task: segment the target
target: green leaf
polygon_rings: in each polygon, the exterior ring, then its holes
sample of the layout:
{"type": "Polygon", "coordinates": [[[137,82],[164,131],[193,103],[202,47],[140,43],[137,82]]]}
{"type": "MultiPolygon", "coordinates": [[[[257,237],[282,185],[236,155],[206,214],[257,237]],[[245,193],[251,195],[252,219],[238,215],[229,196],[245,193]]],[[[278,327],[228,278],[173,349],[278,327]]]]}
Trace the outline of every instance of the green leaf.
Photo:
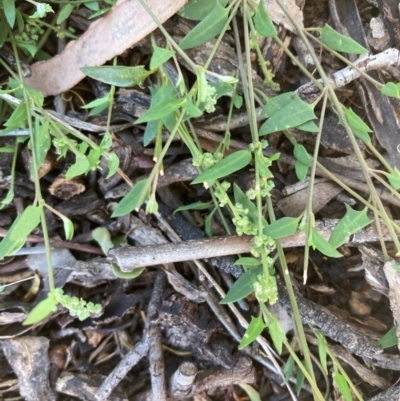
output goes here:
{"type": "Polygon", "coordinates": [[[206,235],[210,238],[212,238],[213,235],[212,234],[211,224],[213,216],[217,209],[216,206],[212,211],[206,218],[204,223],[204,227],[206,235]]]}
{"type": "Polygon", "coordinates": [[[388,82],[381,88],[381,92],[382,94],[390,97],[399,98],[400,96],[400,87],[399,83],[395,84],[392,82],[388,82]]]}
{"type": "Polygon", "coordinates": [[[387,177],[392,188],[396,190],[400,189],[400,171],[395,167],[391,173],[387,175],[387,177]]]}
{"type": "Polygon", "coordinates": [[[330,48],[337,51],[342,52],[353,54],[361,54],[368,53],[368,50],[352,39],[344,35],[340,34],[332,28],[327,24],[324,24],[326,25],[320,30],[322,42],[330,48]]]}
{"type": "Polygon", "coordinates": [[[396,327],[394,326],[379,340],[379,344],[384,348],[389,348],[393,346],[397,346],[398,344],[398,339],[396,333],[396,327]]]}
{"type": "Polygon", "coordinates": [[[311,227],[311,234],[308,243],[308,245],[312,247],[314,250],[317,249],[323,254],[329,257],[336,258],[342,257],[342,254],[341,254],[327,241],[319,234],[317,230],[313,227],[312,229],[311,227]]]}
{"type": "Polygon", "coordinates": [[[20,103],[15,109],[11,115],[8,119],[4,124],[4,126],[8,127],[19,128],[24,128],[26,125],[27,115],[26,104],[24,103],[20,103]]]}
{"type": "Polygon", "coordinates": [[[264,122],[259,131],[259,135],[264,135],[275,132],[290,128],[296,127],[308,121],[316,119],[314,112],[313,107],[307,103],[301,100],[297,94],[292,101],[280,110],[274,114],[265,122],[264,122]]]}
{"type": "Polygon", "coordinates": [[[101,66],[97,67],[81,67],[81,71],[86,75],[101,82],[120,87],[128,87],[132,86],[141,85],[147,76],[151,74],[151,72],[147,71],[144,66],[127,67],[125,66],[101,66]]]}
{"type": "MultiPolygon", "coordinates": [[[[184,18],[192,20],[201,21],[212,11],[216,4],[217,0],[190,0],[177,14],[184,18]]],[[[227,4],[227,0],[218,0],[223,7],[227,4]]]]}
{"type": "Polygon", "coordinates": [[[322,368],[326,375],[328,374],[327,363],[327,345],[325,337],[320,333],[316,332],[316,334],[318,342],[318,346],[319,358],[322,368]]]}
{"type": "Polygon", "coordinates": [[[292,375],[295,363],[294,359],[292,355],[289,356],[289,357],[282,367],[282,370],[285,375],[285,379],[283,383],[281,384],[287,384],[292,376],[292,375]]]}
{"type": "Polygon", "coordinates": [[[367,143],[371,143],[371,140],[369,136],[366,132],[358,130],[354,128],[351,128],[352,131],[354,135],[362,140],[367,143]]]}
{"type": "MultiPolygon", "coordinates": [[[[299,395],[303,387],[305,376],[302,370],[299,367],[296,377],[296,391],[297,395],[299,395]]],[[[304,368],[304,360],[301,362],[303,366],[304,368]]]]}
{"type": "Polygon", "coordinates": [[[34,132],[33,140],[35,149],[35,154],[38,168],[44,161],[51,146],[51,139],[49,131],[49,122],[45,119],[41,125],[39,119],[35,119],[34,132]]]}
{"type": "Polygon", "coordinates": [[[294,147],[294,154],[295,158],[305,165],[309,167],[312,165],[313,160],[311,156],[308,153],[306,149],[303,145],[299,144],[296,144],[294,147]]]}
{"type": "Polygon", "coordinates": [[[100,9],[100,5],[99,7],[98,1],[93,1],[89,2],[84,2],[83,5],[87,8],[92,11],[99,11],[100,9]]]}
{"type": "Polygon", "coordinates": [[[7,38],[8,34],[7,24],[5,23],[0,19],[0,46],[1,48],[4,44],[7,38]]]}
{"type": "Polygon", "coordinates": [[[349,386],[344,376],[337,372],[333,374],[333,378],[340,392],[343,396],[346,401],[351,401],[353,400],[349,386]]]}
{"type": "Polygon", "coordinates": [[[110,233],[107,228],[103,227],[98,227],[92,231],[92,237],[100,246],[101,247],[104,254],[107,255],[110,249],[112,249],[114,246],[113,242],[112,242],[110,233]]]}
{"type": "MultiPolygon", "coordinates": [[[[137,182],[131,189],[128,193],[119,203],[113,212],[112,217],[117,217],[125,215],[136,209],[137,211],[140,207],[142,205],[138,203],[143,196],[143,192],[145,189],[147,183],[147,179],[144,179],[137,182]]],[[[148,188],[144,201],[148,199],[150,192],[148,188]]]]}
{"type": "Polygon", "coordinates": [[[81,108],[86,109],[92,108],[92,109],[89,114],[89,116],[93,116],[98,114],[109,107],[111,100],[111,93],[109,92],[104,96],[93,101],[81,107],[81,108]]]}
{"type": "Polygon", "coordinates": [[[351,128],[354,128],[359,131],[364,132],[368,132],[366,133],[372,132],[371,128],[366,124],[363,121],[351,108],[345,109],[344,113],[347,121],[351,128]]]}
{"type": "Polygon", "coordinates": [[[263,232],[264,234],[269,236],[274,239],[278,239],[286,237],[292,235],[296,232],[299,222],[300,218],[284,217],[264,227],[263,232]]]}
{"type": "Polygon", "coordinates": [[[261,114],[262,116],[266,116],[271,117],[286,106],[293,101],[293,92],[287,92],[283,93],[268,99],[266,104],[263,108],[261,114]]]}
{"type": "Polygon", "coordinates": [[[204,203],[200,201],[187,205],[182,206],[177,208],[173,213],[174,214],[181,211],[190,210],[205,210],[213,206],[213,202],[212,201],[205,203],[204,203]]]}
{"type": "Polygon", "coordinates": [[[61,216],[62,222],[63,220],[63,224],[66,240],[70,240],[73,238],[74,234],[74,226],[71,220],[65,216],[61,216]]]}
{"type": "Polygon", "coordinates": [[[296,160],[295,165],[295,170],[297,178],[301,181],[303,181],[306,179],[308,171],[308,166],[304,164],[298,160],[296,160]]]}
{"type": "Polygon", "coordinates": [[[136,119],[136,124],[140,124],[146,122],[159,119],[166,116],[175,111],[181,106],[184,100],[175,98],[177,92],[170,86],[163,86],[159,88],[152,98],[151,105],[150,109],[143,114],[137,121],[136,119]]]}
{"type": "Polygon", "coordinates": [[[57,310],[57,303],[55,297],[53,293],[48,293],[48,297],[38,303],[30,312],[25,320],[22,324],[25,325],[29,325],[37,323],[41,321],[57,310]]]}
{"type": "Polygon", "coordinates": [[[346,210],[346,214],[342,217],[337,225],[332,232],[328,242],[332,245],[335,249],[345,243],[348,237],[353,234],[370,224],[372,220],[367,217],[367,210],[365,209],[362,211],[356,211],[352,209],[349,205],[345,204],[346,210]]]}
{"type": "Polygon", "coordinates": [[[264,323],[261,315],[257,317],[251,317],[251,321],[246,331],[238,348],[241,349],[245,348],[246,346],[250,344],[261,334],[265,327],[265,323],[264,323]]]}
{"type": "Polygon", "coordinates": [[[57,19],[56,24],[59,25],[64,21],[68,19],[74,8],[74,5],[70,3],[67,3],[63,5],[58,15],[57,19]]]}
{"type": "Polygon", "coordinates": [[[120,161],[118,157],[115,153],[110,153],[108,156],[108,167],[109,171],[106,177],[106,179],[107,179],[113,176],[117,171],[119,167],[119,163],[120,161]]]}
{"type": "Polygon", "coordinates": [[[263,274],[263,270],[262,266],[256,266],[242,274],[232,286],[229,290],[227,294],[220,302],[220,304],[226,304],[239,301],[244,298],[250,294],[254,291],[253,284],[257,281],[258,277],[263,274]]]}
{"type": "Polygon", "coordinates": [[[112,269],[114,274],[119,278],[128,280],[136,278],[142,274],[145,269],[144,267],[142,268],[137,268],[130,272],[124,272],[120,270],[120,269],[116,264],[112,263],[112,269]]]}
{"type": "Polygon", "coordinates": [[[37,46],[34,45],[26,42],[16,41],[17,47],[27,51],[30,54],[33,58],[38,50],[37,46]]]}
{"type": "Polygon", "coordinates": [[[3,0],[3,10],[10,28],[13,28],[14,26],[16,16],[15,1],[16,0],[3,0]]]}
{"type": "Polygon", "coordinates": [[[272,340],[275,347],[278,353],[279,354],[283,353],[282,352],[283,341],[285,340],[285,333],[282,327],[279,323],[275,316],[271,316],[272,322],[268,325],[268,329],[272,340]]]}
{"type": "Polygon", "coordinates": [[[252,267],[259,266],[261,265],[261,261],[255,258],[249,257],[241,257],[233,264],[236,265],[241,265],[248,269],[252,267]]]}
{"type": "Polygon", "coordinates": [[[74,164],[69,167],[66,173],[66,179],[69,180],[76,176],[78,176],[84,174],[90,169],[90,165],[89,161],[86,156],[82,155],[84,154],[80,154],[76,157],[76,161],[74,164]]]}
{"type": "Polygon", "coordinates": [[[254,24],[256,29],[262,36],[267,37],[273,37],[277,35],[276,29],[269,15],[266,11],[264,1],[259,1],[256,14],[254,18],[254,24]]]}
{"type": "Polygon", "coordinates": [[[187,96],[186,101],[186,108],[187,116],[191,118],[196,118],[200,117],[203,113],[197,106],[195,106],[193,102],[187,96]]]}
{"type": "Polygon", "coordinates": [[[158,132],[162,129],[162,125],[160,120],[152,120],[147,123],[146,128],[144,134],[143,144],[145,147],[149,145],[154,138],[156,137],[158,132]]]}
{"type": "Polygon", "coordinates": [[[185,36],[179,44],[183,50],[189,49],[203,44],[209,40],[220,34],[226,23],[228,19],[228,10],[222,6],[217,2],[215,6],[209,14],[203,19],[185,36]]]}
{"type": "MultiPolygon", "coordinates": [[[[238,186],[236,183],[233,186],[235,202],[237,203],[241,203],[243,205],[244,209],[248,209],[249,213],[248,211],[247,217],[254,223],[258,222],[258,211],[256,206],[244,193],[238,186]]],[[[268,225],[268,224],[264,217],[262,217],[262,222],[264,227],[268,225]]]]}
{"type": "Polygon", "coordinates": [[[8,233],[11,241],[16,240],[24,239],[39,225],[42,208],[42,206],[34,206],[30,205],[25,209],[23,213],[19,215],[10,229],[8,233]]]}
{"type": "Polygon", "coordinates": [[[247,166],[251,162],[252,156],[251,152],[248,150],[241,150],[231,154],[208,169],[202,173],[191,182],[191,184],[196,184],[204,182],[210,182],[228,175],[241,169],[247,166]]]}
{"type": "Polygon", "coordinates": [[[311,120],[307,122],[298,126],[297,127],[298,130],[300,130],[308,132],[315,133],[319,132],[319,127],[314,123],[315,122],[311,120]]]}
{"type": "Polygon", "coordinates": [[[261,398],[259,392],[257,391],[251,386],[247,384],[243,383],[239,383],[239,385],[246,393],[250,401],[261,401],[261,398]]]}
{"type": "Polygon", "coordinates": [[[151,71],[155,70],[172,57],[175,53],[175,51],[155,46],[154,45],[154,49],[153,54],[150,61],[150,65],[149,67],[151,71]]]}
{"type": "Polygon", "coordinates": [[[400,265],[398,264],[392,264],[391,266],[394,270],[399,271],[400,271],[400,265]]]}

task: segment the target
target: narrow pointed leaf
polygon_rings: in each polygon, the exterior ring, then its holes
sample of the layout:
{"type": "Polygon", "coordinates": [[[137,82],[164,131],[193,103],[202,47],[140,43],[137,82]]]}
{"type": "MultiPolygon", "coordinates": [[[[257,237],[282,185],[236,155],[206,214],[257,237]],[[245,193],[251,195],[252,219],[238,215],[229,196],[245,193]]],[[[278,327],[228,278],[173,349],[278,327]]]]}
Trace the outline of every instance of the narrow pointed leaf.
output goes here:
{"type": "Polygon", "coordinates": [[[263,124],[260,129],[259,134],[264,135],[275,132],[290,128],[296,127],[309,121],[316,119],[314,112],[313,107],[307,103],[303,101],[296,95],[292,101],[280,110],[274,114],[265,122],[263,124]]]}
{"type": "MultiPolygon", "coordinates": [[[[131,212],[136,209],[140,208],[141,204],[138,203],[143,196],[143,192],[147,183],[147,179],[144,179],[137,182],[123,199],[119,203],[113,212],[112,217],[117,217],[122,216],[131,212]]],[[[146,196],[144,200],[145,201],[147,200],[148,196],[146,196]]],[[[146,191],[149,192],[149,190],[146,191]]]]}
{"type": "Polygon", "coordinates": [[[392,82],[388,82],[381,88],[381,92],[382,94],[390,97],[399,98],[400,96],[400,87],[399,83],[396,84],[392,82]]]}
{"type": "Polygon", "coordinates": [[[174,51],[156,46],[155,45],[153,54],[150,61],[150,70],[152,71],[156,69],[171,58],[175,53],[175,51],[174,51]]]}
{"type": "Polygon", "coordinates": [[[210,182],[233,173],[245,167],[251,162],[252,156],[250,150],[242,150],[234,153],[228,156],[211,167],[202,173],[197,177],[193,180],[191,184],[196,184],[204,182],[210,182]]]}
{"type": "Polygon", "coordinates": [[[299,222],[299,218],[284,217],[270,224],[263,229],[263,233],[273,238],[274,239],[278,239],[286,237],[292,235],[296,232],[299,222]]]}
{"type": "Polygon", "coordinates": [[[299,144],[296,144],[294,148],[294,155],[297,160],[309,167],[312,165],[313,160],[311,156],[308,153],[306,149],[303,145],[299,144]]]}
{"type": "Polygon", "coordinates": [[[42,208],[41,206],[35,206],[29,205],[24,211],[21,215],[19,215],[12,226],[9,231],[9,237],[11,241],[20,239],[25,238],[39,225],[42,208]]]}
{"type": "Polygon", "coordinates": [[[99,67],[82,67],[81,70],[83,73],[92,78],[102,82],[120,87],[128,87],[132,86],[141,85],[147,76],[150,75],[150,72],[146,70],[144,66],[127,67],[125,66],[101,66],[99,67]]]}
{"type": "Polygon", "coordinates": [[[321,39],[323,43],[332,49],[337,51],[342,52],[353,54],[361,54],[368,53],[368,49],[362,46],[351,38],[341,34],[336,31],[327,24],[321,29],[321,39]]]}
{"type": "Polygon", "coordinates": [[[340,392],[343,396],[346,401],[351,401],[353,400],[349,386],[345,378],[342,374],[338,373],[333,374],[333,378],[340,392]]]}
{"type": "Polygon", "coordinates": [[[344,113],[348,123],[351,127],[356,129],[360,131],[369,133],[372,132],[371,128],[366,124],[363,121],[351,108],[347,108],[344,113]]]}
{"type": "Polygon", "coordinates": [[[63,216],[62,219],[64,228],[65,236],[67,240],[71,240],[73,238],[74,234],[74,226],[71,220],[65,216],[63,216]]]}
{"type": "Polygon", "coordinates": [[[151,106],[149,110],[144,113],[136,122],[138,124],[162,118],[172,113],[178,109],[183,102],[183,99],[176,99],[176,93],[173,87],[168,86],[164,86],[159,88],[152,98],[151,106]]]}
{"type": "Polygon", "coordinates": [[[247,271],[239,277],[239,278],[232,286],[225,297],[220,302],[220,304],[226,304],[239,301],[244,298],[250,294],[254,291],[253,286],[254,282],[256,281],[258,276],[263,274],[262,266],[256,266],[247,271]]]}
{"type": "Polygon", "coordinates": [[[395,167],[393,170],[387,177],[392,188],[396,190],[400,189],[400,171],[395,167]]]}
{"type": "Polygon", "coordinates": [[[293,101],[293,92],[286,92],[273,97],[272,97],[267,100],[267,104],[263,107],[261,114],[262,116],[266,116],[271,117],[280,110],[284,107],[286,106],[293,101]]]}
{"type": "Polygon", "coordinates": [[[111,177],[117,172],[119,165],[119,160],[118,156],[114,153],[110,153],[109,156],[108,163],[108,167],[109,171],[106,177],[106,179],[110,178],[111,177]]]}
{"type": "Polygon", "coordinates": [[[256,14],[254,18],[254,22],[256,30],[264,37],[272,37],[277,35],[276,29],[270,17],[266,11],[264,1],[260,0],[258,5],[256,14]]]}
{"type": "Polygon", "coordinates": [[[321,236],[315,228],[311,228],[311,235],[308,243],[314,250],[316,249],[323,254],[329,257],[336,258],[342,257],[343,255],[338,252],[332,245],[321,236]]]}
{"type": "Polygon", "coordinates": [[[90,165],[89,161],[86,156],[82,155],[84,154],[79,154],[76,158],[76,162],[71,166],[69,168],[66,173],[66,179],[69,180],[76,176],[84,174],[90,169],[90,165]]]}
{"type": "Polygon", "coordinates": [[[285,333],[282,327],[274,316],[271,323],[268,325],[268,329],[272,340],[275,347],[278,353],[279,354],[283,353],[282,352],[283,341],[285,340],[285,333]]]}
{"type": "Polygon", "coordinates": [[[249,385],[244,383],[240,383],[239,385],[246,393],[250,400],[251,401],[261,401],[261,398],[259,392],[249,385]]]}
{"type": "Polygon", "coordinates": [[[265,323],[264,323],[261,315],[257,317],[252,316],[251,321],[244,335],[240,344],[239,345],[239,349],[242,349],[253,342],[257,337],[261,334],[265,327],[265,323]]]}
{"type": "Polygon", "coordinates": [[[180,211],[191,210],[205,210],[213,206],[213,202],[209,201],[211,202],[204,203],[200,201],[187,205],[182,206],[177,208],[173,213],[174,214],[180,211]]]}
{"type": "Polygon", "coordinates": [[[396,333],[396,326],[393,326],[379,341],[380,345],[384,348],[390,348],[390,347],[398,345],[398,339],[396,333]]]}
{"type": "Polygon", "coordinates": [[[349,236],[357,232],[368,225],[373,221],[367,217],[367,210],[357,211],[352,209],[349,205],[345,204],[346,208],[346,213],[333,230],[328,242],[335,248],[340,246],[345,243],[349,236]]]}
{"type": "Polygon", "coordinates": [[[14,28],[15,19],[16,17],[15,0],[3,0],[3,10],[10,28],[14,28]]]}
{"type": "Polygon", "coordinates": [[[297,178],[301,181],[303,181],[306,179],[308,171],[308,166],[304,164],[298,160],[296,160],[295,165],[295,170],[297,178]]]}
{"type": "Polygon", "coordinates": [[[190,0],[177,14],[184,18],[191,20],[200,21],[204,19],[214,8],[217,2],[217,1],[223,6],[227,5],[228,0],[190,0]]]}
{"type": "Polygon", "coordinates": [[[261,264],[261,261],[255,258],[249,257],[241,257],[233,264],[236,265],[241,265],[245,267],[245,268],[249,268],[253,267],[258,266],[261,264]]]}
{"type": "Polygon", "coordinates": [[[203,44],[209,40],[220,34],[226,23],[228,19],[228,10],[222,6],[217,2],[215,6],[211,12],[188,33],[182,40],[179,44],[182,49],[189,49],[203,44]]]}
{"type": "Polygon", "coordinates": [[[23,325],[29,325],[37,323],[41,321],[57,310],[57,304],[54,294],[50,293],[47,298],[41,301],[32,309],[23,323],[23,325]]]}

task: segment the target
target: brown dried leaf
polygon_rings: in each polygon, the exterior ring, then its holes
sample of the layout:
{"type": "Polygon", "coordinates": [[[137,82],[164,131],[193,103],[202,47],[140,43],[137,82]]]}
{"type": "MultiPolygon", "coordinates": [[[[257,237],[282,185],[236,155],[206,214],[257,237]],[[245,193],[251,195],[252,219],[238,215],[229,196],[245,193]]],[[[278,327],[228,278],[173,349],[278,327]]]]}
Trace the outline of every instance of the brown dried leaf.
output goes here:
{"type": "MultiPolygon", "coordinates": [[[[46,96],[58,94],[71,88],[85,77],[80,68],[87,66],[100,66],[113,57],[121,53],[156,29],[156,25],[151,18],[137,0],[121,0],[107,16],[93,23],[79,40],[71,42],[61,54],[49,60],[32,64],[32,75],[24,81],[28,84],[41,92],[46,96]]],[[[179,10],[188,0],[146,0],[147,5],[162,24],[179,10]]]]}

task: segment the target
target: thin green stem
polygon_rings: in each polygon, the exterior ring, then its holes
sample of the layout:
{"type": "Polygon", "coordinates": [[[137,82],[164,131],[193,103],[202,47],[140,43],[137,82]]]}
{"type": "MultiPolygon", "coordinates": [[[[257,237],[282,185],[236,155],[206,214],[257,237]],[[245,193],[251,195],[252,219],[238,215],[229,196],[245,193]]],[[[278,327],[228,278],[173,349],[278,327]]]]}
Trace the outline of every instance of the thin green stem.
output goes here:
{"type": "MultiPolygon", "coordinates": [[[[39,167],[37,163],[36,147],[34,146],[35,140],[35,131],[32,122],[32,118],[31,109],[33,106],[30,96],[24,85],[22,87],[23,91],[24,101],[26,106],[27,120],[32,146],[31,145],[33,171],[35,190],[36,201],[41,209],[41,221],[42,229],[46,252],[46,259],[48,271],[49,288],[51,292],[54,292],[55,286],[52,266],[51,249],[44,208],[43,206],[45,202],[42,197],[40,185],[39,171],[39,167]]],[[[8,28],[14,54],[16,59],[18,71],[19,79],[22,84],[23,81],[23,75],[18,53],[16,45],[10,28],[8,28]]]]}
{"type": "MultiPolygon", "coordinates": [[[[328,97],[325,89],[324,91],[323,102],[321,113],[319,126],[319,130],[316,138],[312,165],[310,173],[310,178],[308,196],[305,214],[306,218],[306,231],[305,238],[307,239],[310,238],[311,230],[312,226],[315,222],[314,218],[311,218],[312,210],[313,193],[314,187],[316,169],[321,138],[322,130],[328,97]]],[[[307,240],[306,240],[304,249],[303,280],[304,285],[307,280],[308,265],[309,259],[309,245],[307,240]]]]}
{"type": "Polygon", "coordinates": [[[177,52],[187,63],[192,69],[194,72],[196,69],[196,65],[186,54],[173,39],[165,29],[161,23],[159,21],[152,11],[143,0],[138,0],[139,2],[146,11],[163,34],[170,44],[177,52]]]}

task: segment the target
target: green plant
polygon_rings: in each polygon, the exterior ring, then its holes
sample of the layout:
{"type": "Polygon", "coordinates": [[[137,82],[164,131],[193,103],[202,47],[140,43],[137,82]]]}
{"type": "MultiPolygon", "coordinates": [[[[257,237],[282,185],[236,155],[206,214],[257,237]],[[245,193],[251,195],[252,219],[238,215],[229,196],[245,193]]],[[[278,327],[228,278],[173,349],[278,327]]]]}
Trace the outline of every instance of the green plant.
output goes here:
{"type": "MultiPolygon", "coordinates": [[[[191,184],[202,184],[210,190],[212,202],[198,202],[178,210],[214,207],[208,218],[209,225],[215,211],[227,208],[238,235],[247,234],[254,236],[252,257],[241,258],[237,261],[247,270],[231,288],[222,303],[235,302],[254,292],[260,304],[260,314],[251,320],[239,347],[245,347],[257,338],[267,327],[276,350],[281,353],[284,345],[299,368],[299,388],[305,379],[314,391],[314,400],[324,399],[316,384],[310,355],[280,239],[293,234],[299,229],[305,232],[304,282],[307,278],[309,247],[313,248],[330,257],[342,257],[338,249],[348,237],[371,223],[366,211],[371,210],[384,221],[400,255],[400,244],[396,235],[400,229],[387,215],[370,177],[378,179],[398,197],[397,191],[400,187],[400,172],[386,163],[373,147],[369,135],[371,130],[354,111],[340,103],[310,43],[312,39],[350,65],[353,65],[337,52],[360,54],[368,51],[350,38],[339,34],[328,25],[311,31],[320,35],[320,40],[299,25],[281,3],[277,1],[307,47],[316,64],[322,83],[318,81],[300,64],[300,69],[322,92],[312,105],[302,100],[298,94],[288,92],[269,97],[256,91],[253,86],[250,52],[255,49],[266,84],[275,91],[280,89],[261,54],[257,39],[259,35],[273,38],[293,61],[294,56],[280,40],[262,1],[256,6],[253,2],[208,0],[201,2],[192,1],[179,12],[183,17],[200,20],[198,24],[178,45],[162,26],[158,24],[167,41],[165,48],[158,47],[152,37],[153,53],[147,70],[144,66],[127,67],[117,65],[117,58],[112,66],[82,68],[84,74],[112,86],[107,94],[86,105],[92,115],[108,109],[108,127],[116,88],[139,85],[152,74],[158,86],[151,88],[151,107],[135,123],[146,123],[144,146],[155,140],[155,165],[148,179],[138,181],[114,209],[113,217],[122,216],[146,204],[146,212],[156,212],[158,207],[155,192],[158,177],[163,168],[163,160],[174,138],[178,135],[191,153],[193,163],[202,172],[191,184]],[[329,103],[349,135],[371,194],[370,200],[365,200],[330,174],[331,179],[343,187],[366,207],[359,212],[346,205],[346,212],[328,240],[324,239],[316,229],[312,206],[312,192],[317,167],[325,171],[317,160],[324,116],[329,103]],[[286,217],[276,220],[271,201],[272,179],[271,164],[280,157],[278,153],[267,158],[264,151],[268,145],[267,135],[281,130],[293,144],[296,175],[300,181],[310,175],[310,188],[307,206],[303,213],[295,218],[286,217]],[[243,99],[249,118],[251,141],[247,149],[238,151],[224,157],[224,151],[229,148],[230,134],[227,128],[224,140],[214,153],[203,153],[190,120],[214,110],[217,102],[221,96],[231,96],[229,117],[234,107],[240,107],[243,99]],[[245,60],[238,58],[238,76],[220,76],[214,73],[210,83],[208,66],[228,28],[232,26],[237,48],[241,50],[236,18],[240,6],[243,18],[245,60]],[[278,293],[275,275],[275,263],[278,258],[293,307],[297,337],[304,360],[298,358],[275,317],[265,307],[265,302],[275,303],[278,293]],[[178,54],[195,74],[196,80],[191,88],[186,88],[182,72],[178,69],[178,82],[172,83],[163,64],[172,58],[175,62],[178,54]],[[255,186],[245,193],[237,186],[221,180],[251,164],[254,168],[255,186]],[[203,67],[194,63],[183,50],[202,44],[218,36],[207,63],[203,67]],[[383,164],[387,171],[375,171],[368,168],[354,137],[361,139],[383,164]],[[302,144],[297,143],[292,131],[294,127],[315,136],[315,153],[311,156],[302,144]],[[262,115],[269,117],[258,130],[255,102],[262,104],[262,115]],[[162,127],[171,133],[163,146],[162,127]],[[239,76],[243,98],[238,94],[239,76]],[[269,217],[263,216],[266,207],[269,217]]],[[[40,224],[46,241],[50,286],[49,297],[37,305],[25,323],[33,323],[51,313],[58,304],[68,308],[71,313],[83,319],[90,313],[98,313],[100,307],[69,298],[53,285],[49,242],[43,208],[53,211],[43,200],[39,182],[38,169],[51,146],[57,148],[61,157],[72,151],[76,162],[67,170],[67,179],[97,169],[102,155],[109,159],[110,177],[118,170],[118,157],[108,151],[111,145],[109,128],[99,146],[67,125],[60,125],[44,108],[41,94],[23,84],[23,74],[19,63],[18,76],[11,71],[7,89],[0,91],[0,97],[13,108],[5,123],[4,134],[20,128],[28,128],[30,134],[15,140],[15,146],[0,151],[14,153],[13,172],[19,143],[29,141],[33,159],[32,175],[35,179],[36,199],[15,221],[0,246],[0,257],[10,255],[22,246],[27,236],[40,224]]],[[[17,46],[36,55],[36,44],[45,24],[39,22],[35,37],[25,37],[26,18],[8,1],[4,1],[0,17],[0,45],[10,42],[17,56],[17,46]],[[21,20],[17,40],[13,39],[10,31],[16,20],[21,20]]],[[[326,354],[334,364],[333,377],[345,399],[349,399],[349,389],[356,390],[322,337],[316,333],[319,343],[320,361],[326,375],[326,354]]],[[[387,96],[400,97],[400,84],[372,82],[387,96]]],[[[57,16],[58,25],[67,18],[76,4],[65,2],[57,16]]],[[[111,240],[103,231],[97,240],[106,252],[112,245],[111,240]]],[[[72,224],[65,216],[59,216],[63,220],[67,239],[73,236],[72,224]]],[[[51,9],[41,5],[34,18],[41,17],[51,9]]],[[[11,202],[13,193],[11,185],[8,195],[2,202],[3,207],[11,202]]],[[[148,13],[155,18],[145,2],[139,0],[148,13]]],[[[133,278],[124,275],[115,267],[118,277],[133,278]]]]}

